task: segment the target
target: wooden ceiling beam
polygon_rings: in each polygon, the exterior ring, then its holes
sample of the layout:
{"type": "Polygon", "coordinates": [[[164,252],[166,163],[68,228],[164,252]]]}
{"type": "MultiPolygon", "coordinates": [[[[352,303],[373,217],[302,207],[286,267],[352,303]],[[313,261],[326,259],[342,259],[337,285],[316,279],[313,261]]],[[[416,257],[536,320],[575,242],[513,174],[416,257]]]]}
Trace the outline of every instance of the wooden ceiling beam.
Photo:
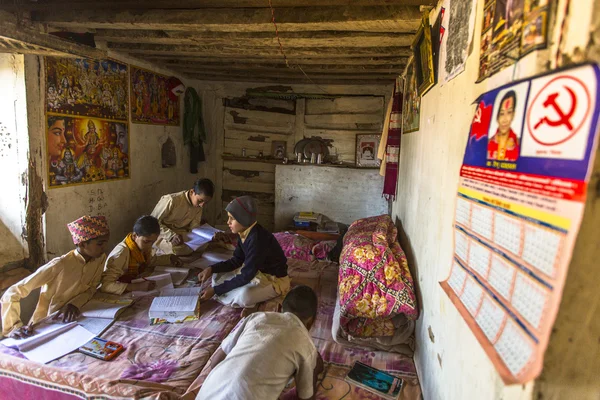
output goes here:
{"type": "Polygon", "coordinates": [[[216,69],[181,69],[173,69],[183,74],[189,75],[204,74],[214,76],[220,75],[229,76],[243,76],[262,77],[266,78],[271,77],[277,78],[282,77],[299,77],[307,75],[311,78],[324,79],[370,79],[388,79],[397,77],[400,73],[396,71],[381,72],[361,71],[308,71],[304,70],[304,74],[300,69],[295,68],[287,70],[275,70],[271,71],[259,70],[238,70],[216,69]]]}
{"type": "MultiPolygon", "coordinates": [[[[208,46],[227,45],[234,46],[242,43],[246,46],[278,46],[278,41],[274,31],[268,32],[200,32],[149,30],[97,30],[93,36],[98,40],[116,43],[171,44],[208,45],[208,46]]],[[[393,33],[337,31],[328,32],[319,31],[317,32],[281,32],[280,37],[284,48],[309,47],[387,47],[410,46],[414,38],[414,34],[406,33],[393,33]]]]}
{"type": "MultiPolygon", "coordinates": [[[[259,71],[268,71],[273,72],[294,70],[294,68],[289,67],[284,64],[261,64],[239,63],[208,63],[186,62],[162,62],[158,64],[168,69],[175,69],[185,71],[189,71],[198,70],[198,71],[215,69],[222,70],[259,71]]],[[[320,72],[351,73],[390,73],[403,72],[406,64],[384,65],[340,65],[306,65],[301,68],[308,73],[320,72]]]]}
{"type": "MultiPolygon", "coordinates": [[[[234,9],[165,10],[121,11],[104,8],[98,10],[50,10],[43,12],[32,12],[32,20],[56,27],[71,29],[148,29],[238,32],[274,31],[270,9],[248,8],[234,9]]],[[[312,7],[280,8],[276,10],[275,16],[279,32],[300,31],[325,31],[329,30],[342,31],[391,32],[409,33],[416,32],[421,22],[422,15],[418,7],[400,6],[348,6],[346,7],[312,7]]]]}
{"type": "MultiPolygon", "coordinates": [[[[161,55],[181,56],[190,55],[210,57],[225,57],[239,58],[242,56],[283,58],[279,48],[275,46],[267,47],[248,47],[241,43],[239,47],[227,46],[203,46],[138,44],[116,43],[109,42],[107,45],[109,49],[115,50],[132,54],[161,55]]],[[[410,47],[370,47],[366,48],[342,47],[315,47],[313,48],[300,48],[286,49],[285,53],[288,58],[310,57],[313,58],[350,58],[359,56],[364,57],[375,57],[384,55],[393,56],[409,56],[411,53],[410,47]]]]}
{"type": "MultiPolygon", "coordinates": [[[[78,0],[13,0],[0,3],[0,8],[14,10],[16,9],[34,11],[86,9],[130,9],[134,10],[145,9],[192,9],[215,8],[268,8],[268,2],[264,0],[151,0],[144,1],[136,0],[110,0],[100,1],[78,0]]],[[[290,7],[359,6],[418,6],[422,5],[433,6],[437,5],[437,0],[272,0],[273,8],[290,7]]]]}
{"type": "Polygon", "coordinates": [[[374,80],[363,77],[360,79],[353,80],[337,79],[320,79],[312,78],[309,80],[304,76],[297,78],[257,78],[249,76],[214,76],[197,74],[195,75],[187,75],[188,78],[197,80],[210,81],[223,81],[246,82],[269,83],[278,83],[299,84],[308,85],[312,84],[321,85],[388,85],[395,82],[395,77],[388,80],[374,80]]]}
{"type": "MultiPolygon", "coordinates": [[[[153,63],[158,63],[169,62],[173,63],[184,62],[194,62],[206,64],[249,63],[279,65],[286,65],[282,57],[277,58],[271,57],[258,57],[246,56],[237,58],[214,56],[202,56],[184,55],[175,57],[171,55],[138,55],[135,56],[153,63]]],[[[314,58],[310,57],[294,58],[287,57],[290,64],[295,64],[312,66],[317,65],[326,66],[335,65],[358,65],[362,66],[369,65],[383,65],[406,64],[408,61],[408,57],[396,56],[378,56],[376,57],[359,57],[345,58],[342,60],[335,58],[314,58]]]]}
{"type": "Polygon", "coordinates": [[[14,15],[0,10],[0,38],[4,39],[5,46],[4,50],[16,53],[25,54],[59,55],[65,57],[81,57],[95,59],[100,59],[108,57],[106,51],[83,45],[56,37],[33,29],[20,23],[14,15]]]}

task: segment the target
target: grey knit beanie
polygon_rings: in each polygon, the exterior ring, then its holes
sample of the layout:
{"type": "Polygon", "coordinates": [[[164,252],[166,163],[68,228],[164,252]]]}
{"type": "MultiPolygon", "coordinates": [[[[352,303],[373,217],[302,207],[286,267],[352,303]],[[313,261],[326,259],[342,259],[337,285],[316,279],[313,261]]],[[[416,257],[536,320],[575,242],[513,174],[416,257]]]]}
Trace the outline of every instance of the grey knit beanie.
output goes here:
{"type": "Polygon", "coordinates": [[[230,213],[240,224],[247,228],[257,221],[257,205],[256,201],[253,197],[249,196],[242,196],[236,198],[227,205],[226,211],[230,213]]]}

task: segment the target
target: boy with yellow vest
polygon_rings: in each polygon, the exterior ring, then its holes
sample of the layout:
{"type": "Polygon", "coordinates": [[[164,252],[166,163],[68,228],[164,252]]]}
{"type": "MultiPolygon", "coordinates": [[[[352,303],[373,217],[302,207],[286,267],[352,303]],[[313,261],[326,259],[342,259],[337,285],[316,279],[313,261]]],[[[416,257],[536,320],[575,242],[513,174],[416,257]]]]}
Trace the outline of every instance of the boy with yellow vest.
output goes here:
{"type": "Polygon", "coordinates": [[[157,265],[171,265],[180,266],[181,262],[176,255],[167,255],[157,256],[153,255],[153,246],[160,233],[160,224],[155,217],[147,215],[141,217],[135,222],[132,233],[128,234],[124,240],[115,247],[106,260],[105,268],[102,278],[102,285],[100,289],[102,292],[115,294],[119,295],[127,291],[147,291],[153,289],[154,282],[150,281],[139,283],[130,283],[135,279],[148,274],[157,265]]]}

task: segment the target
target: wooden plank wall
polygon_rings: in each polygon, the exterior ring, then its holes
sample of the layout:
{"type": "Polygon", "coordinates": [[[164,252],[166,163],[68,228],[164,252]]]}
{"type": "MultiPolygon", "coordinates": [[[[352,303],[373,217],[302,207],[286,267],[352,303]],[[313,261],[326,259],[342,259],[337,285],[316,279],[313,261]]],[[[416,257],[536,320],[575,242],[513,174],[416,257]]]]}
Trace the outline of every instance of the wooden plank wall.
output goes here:
{"type": "MultiPolygon", "coordinates": [[[[295,143],[304,137],[319,136],[325,139],[332,139],[335,152],[341,161],[353,162],[355,158],[355,139],[357,133],[381,133],[384,115],[384,96],[342,96],[332,99],[302,99],[292,100],[251,97],[243,97],[224,99],[224,126],[223,153],[228,153],[240,157],[245,147],[247,156],[258,156],[260,150],[265,157],[271,155],[273,141],[285,141],[287,145],[287,157],[294,159],[293,151],[295,143]]],[[[222,173],[222,209],[235,197],[243,195],[251,195],[259,201],[259,222],[268,229],[274,230],[275,178],[275,165],[265,162],[224,160],[222,173]]],[[[227,216],[224,211],[217,223],[225,223],[227,216]]]]}

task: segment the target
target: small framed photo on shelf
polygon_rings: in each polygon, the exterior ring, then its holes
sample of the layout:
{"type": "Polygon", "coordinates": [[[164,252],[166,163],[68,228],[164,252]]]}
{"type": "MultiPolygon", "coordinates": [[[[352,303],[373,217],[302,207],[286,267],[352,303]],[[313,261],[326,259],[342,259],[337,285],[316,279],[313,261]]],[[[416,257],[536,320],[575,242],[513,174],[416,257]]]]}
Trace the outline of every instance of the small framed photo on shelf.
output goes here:
{"type": "Polygon", "coordinates": [[[286,147],[287,143],[284,141],[273,141],[272,144],[272,157],[276,159],[282,159],[286,157],[286,147]]]}
{"type": "Polygon", "coordinates": [[[378,168],[380,165],[380,161],[377,157],[377,152],[381,138],[381,135],[377,134],[356,134],[356,166],[364,168],[378,168]]]}

